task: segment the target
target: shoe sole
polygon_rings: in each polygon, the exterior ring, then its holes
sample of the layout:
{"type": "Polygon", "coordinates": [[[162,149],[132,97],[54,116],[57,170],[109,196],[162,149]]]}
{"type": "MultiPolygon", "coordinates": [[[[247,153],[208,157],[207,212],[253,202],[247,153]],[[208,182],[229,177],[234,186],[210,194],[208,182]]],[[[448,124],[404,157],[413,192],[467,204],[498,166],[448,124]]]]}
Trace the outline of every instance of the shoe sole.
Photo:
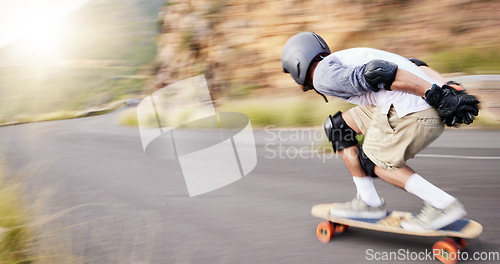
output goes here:
{"type": "Polygon", "coordinates": [[[437,230],[439,229],[447,226],[462,218],[466,215],[466,211],[464,209],[460,208],[460,210],[457,210],[449,214],[446,214],[432,222],[432,225],[429,225],[429,228],[433,230],[437,230]]]}
{"type": "Polygon", "coordinates": [[[401,227],[406,230],[411,231],[422,231],[437,230],[447,226],[461,219],[466,216],[466,211],[462,208],[459,209],[449,214],[445,214],[433,221],[431,225],[424,227],[419,226],[415,227],[410,226],[406,226],[404,221],[401,223],[401,227]]]}
{"type": "Polygon", "coordinates": [[[385,211],[371,212],[355,212],[337,211],[331,210],[329,214],[336,217],[345,218],[351,218],[372,219],[379,219],[387,216],[387,212],[385,211]]]}

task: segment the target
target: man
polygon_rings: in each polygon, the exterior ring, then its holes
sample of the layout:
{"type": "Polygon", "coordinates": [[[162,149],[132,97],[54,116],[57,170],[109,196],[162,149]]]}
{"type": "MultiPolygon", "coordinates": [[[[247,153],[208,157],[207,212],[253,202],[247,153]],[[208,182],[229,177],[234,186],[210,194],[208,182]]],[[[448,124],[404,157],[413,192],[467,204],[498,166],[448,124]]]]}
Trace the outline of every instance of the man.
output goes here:
{"type": "Polygon", "coordinates": [[[337,216],[355,218],[377,218],[385,216],[387,212],[384,200],[380,198],[372,182],[372,177],[378,177],[421,198],[425,204],[420,214],[400,224],[406,230],[437,230],[467,215],[465,209],[457,199],[430,183],[406,165],[406,161],[411,158],[437,138],[443,132],[444,124],[452,126],[458,123],[470,124],[478,113],[478,100],[473,96],[443,84],[442,77],[421,61],[414,59],[408,59],[392,53],[369,48],[357,48],[340,51],[331,54],[328,45],[321,37],[311,32],[302,32],[289,39],[285,44],[281,58],[284,71],[291,74],[295,81],[306,91],[314,89],[317,93],[333,96],[358,105],[348,111],[328,117],[325,123],[325,131],[334,148],[340,155],[352,175],[358,194],[352,201],[335,204],[330,213],[337,216]],[[365,135],[365,140],[361,148],[355,138],[356,133],[365,135]]]}

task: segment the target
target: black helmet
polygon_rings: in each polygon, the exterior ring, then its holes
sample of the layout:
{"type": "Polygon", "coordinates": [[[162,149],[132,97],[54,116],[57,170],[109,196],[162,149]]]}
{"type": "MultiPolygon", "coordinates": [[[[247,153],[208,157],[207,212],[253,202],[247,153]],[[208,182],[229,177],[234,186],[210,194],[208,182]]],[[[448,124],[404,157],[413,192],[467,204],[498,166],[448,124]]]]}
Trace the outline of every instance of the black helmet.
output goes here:
{"type": "Polygon", "coordinates": [[[288,40],[284,46],[281,58],[283,69],[285,73],[290,73],[295,81],[300,85],[304,85],[309,66],[318,55],[323,53],[330,54],[330,49],[324,40],[318,35],[312,32],[302,32],[295,35],[288,40]]]}

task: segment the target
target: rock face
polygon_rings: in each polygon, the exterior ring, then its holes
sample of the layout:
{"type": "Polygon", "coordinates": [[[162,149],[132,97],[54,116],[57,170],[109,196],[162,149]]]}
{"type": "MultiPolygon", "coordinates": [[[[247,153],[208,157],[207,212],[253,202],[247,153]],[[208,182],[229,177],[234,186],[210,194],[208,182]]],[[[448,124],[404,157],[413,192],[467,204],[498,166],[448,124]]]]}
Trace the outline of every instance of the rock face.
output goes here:
{"type": "Polygon", "coordinates": [[[214,98],[223,95],[245,95],[251,90],[258,93],[279,93],[300,92],[291,78],[282,72],[280,59],[282,46],[290,36],[302,31],[313,31],[323,36],[333,51],[358,46],[368,46],[386,50],[410,57],[418,57],[430,52],[440,51],[462,47],[497,47],[500,37],[497,31],[500,26],[500,1],[477,1],[455,0],[442,1],[424,0],[339,0],[335,1],[317,0],[275,0],[271,1],[257,0],[170,0],[161,14],[163,21],[162,35],[159,40],[158,60],[161,64],[155,85],[156,89],[183,79],[204,73],[214,98]]]}

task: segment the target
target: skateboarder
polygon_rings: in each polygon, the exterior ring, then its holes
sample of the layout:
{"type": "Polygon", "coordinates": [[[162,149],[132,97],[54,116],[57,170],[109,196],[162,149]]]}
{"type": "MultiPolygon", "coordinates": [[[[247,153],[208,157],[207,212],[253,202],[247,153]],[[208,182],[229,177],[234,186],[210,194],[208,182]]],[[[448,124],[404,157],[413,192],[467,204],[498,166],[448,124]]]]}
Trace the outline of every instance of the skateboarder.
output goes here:
{"type": "Polygon", "coordinates": [[[386,215],[386,205],[383,199],[379,197],[372,181],[372,177],[378,177],[419,197],[424,201],[424,207],[419,214],[401,224],[403,228],[413,231],[439,229],[465,216],[467,212],[458,200],[426,180],[406,165],[406,161],[437,139],[444,129],[444,123],[449,126],[462,123],[470,124],[478,113],[478,100],[473,96],[445,84],[445,80],[423,62],[416,59],[407,59],[396,54],[369,48],[354,48],[331,53],[327,44],[320,36],[311,32],[302,32],[290,38],[285,44],[281,58],[284,71],[290,74],[304,91],[313,90],[322,95],[333,96],[357,105],[348,111],[328,117],[324,125],[325,131],[334,148],[340,155],[352,175],[358,194],[352,201],[337,204],[330,210],[332,215],[349,218],[379,218],[386,215]],[[365,135],[365,140],[361,148],[355,138],[356,133],[365,135]]]}

